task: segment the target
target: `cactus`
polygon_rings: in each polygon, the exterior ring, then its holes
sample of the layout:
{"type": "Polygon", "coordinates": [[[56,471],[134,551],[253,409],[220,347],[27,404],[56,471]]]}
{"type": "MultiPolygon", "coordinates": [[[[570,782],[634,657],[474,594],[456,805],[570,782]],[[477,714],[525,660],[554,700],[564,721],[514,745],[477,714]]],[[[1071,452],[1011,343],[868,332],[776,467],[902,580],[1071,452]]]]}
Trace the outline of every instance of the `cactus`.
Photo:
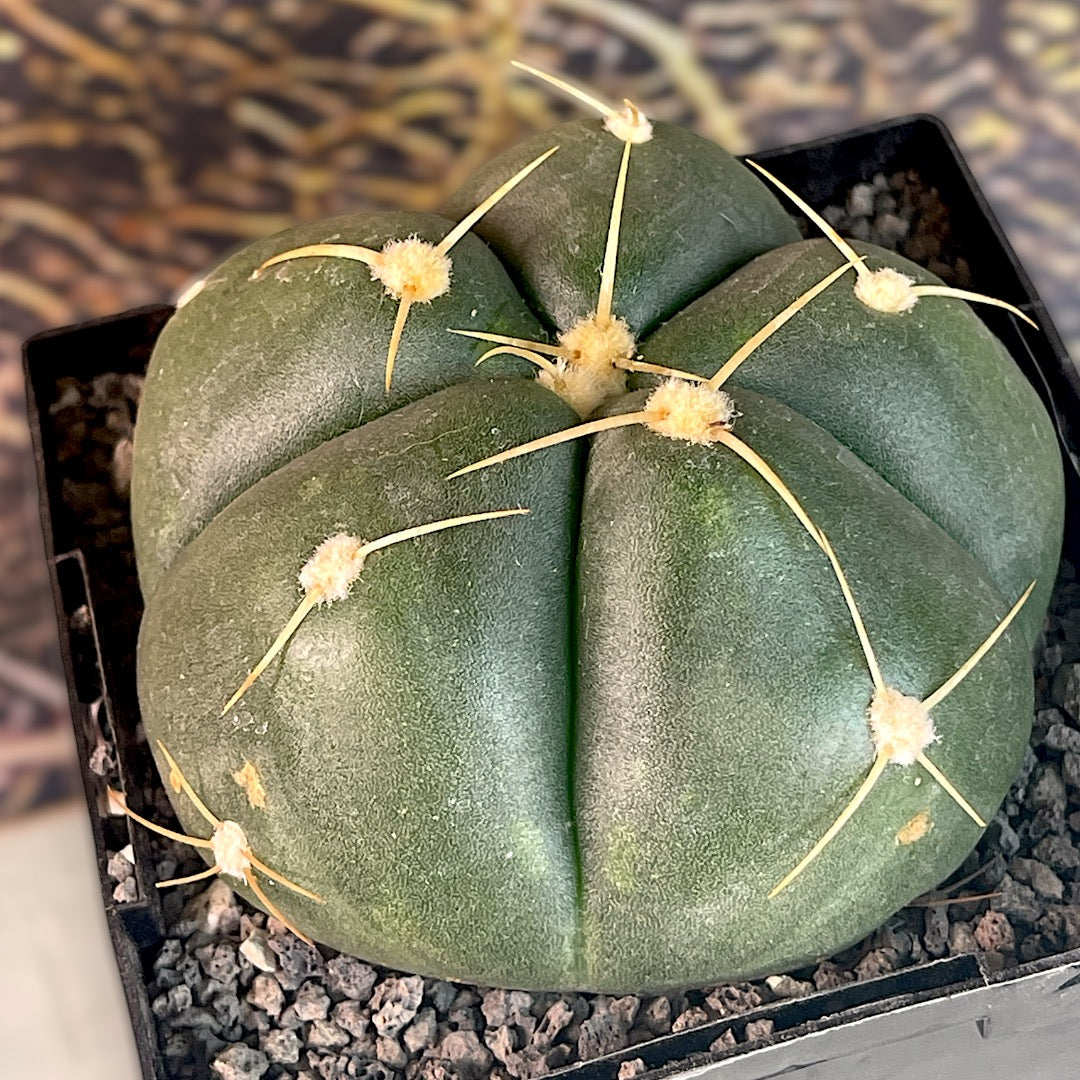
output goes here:
{"type": "Polygon", "coordinates": [[[891,253],[835,237],[801,242],[771,183],[709,142],[560,84],[603,115],[566,124],[496,158],[438,216],[400,213],[339,218],[294,229],[236,253],[206,279],[169,322],[152,358],[136,430],[132,512],[145,611],[137,665],[142,715],[183,827],[217,872],[304,936],[390,966],[495,986],[642,992],[764,975],[837,952],[951,872],[969,852],[1020,766],[1033,706],[1030,652],[1057,564],[1064,489],[1055,437],[1035,394],[968,304],[972,300],[891,253]]]}

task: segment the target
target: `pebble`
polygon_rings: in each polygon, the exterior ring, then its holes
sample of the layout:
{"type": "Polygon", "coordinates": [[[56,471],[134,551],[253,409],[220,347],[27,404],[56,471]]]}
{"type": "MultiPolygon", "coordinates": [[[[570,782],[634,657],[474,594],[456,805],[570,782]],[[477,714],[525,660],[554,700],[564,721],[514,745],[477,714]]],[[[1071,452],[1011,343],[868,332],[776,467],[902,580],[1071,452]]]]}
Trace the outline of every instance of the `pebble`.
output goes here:
{"type": "Polygon", "coordinates": [[[452,1012],[458,1009],[479,1005],[482,1000],[482,995],[466,986],[458,987],[448,1011],[452,1012]]]}
{"type": "Polygon", "coordinates": [[[1005,814],[1000,813],[990,822],[988,842],[992,845],[999,847],[1003,855],[1008,858],[1016,854],[1020,848],[1020,840],[1005,814]]]}
{"type": "MultiPolygon", "coordinates": [[[[459,989],[453,984],[443,980],[433,979],[428,981],[425,988],[425,996],[438,1013],[444,1014],[448,1012],[459,989]]],[[[374,972],[372,972],[372,985],[374,982],[374,972]]]]}
{"type": "Polygon", "coordinates": [[[1034,843],[1049,834],[1063,834],[1066,829],[1066,823],[1063,805],[1050,807],[1042,807],[1036,810],[1033,816],[1021,826],[1022,831],[1026,827],[1027,837],[1034,843]]]}
{"type": "Polygon", "coordinates": [[[428,1007],[420,1010],[415,1018],[404,1031],[402,1037],[402,1042],[411,1055],[417,1055],[426,1047],[433,1044],[436,1036],[437,1028],[436,1009],[428,1007]]]}
{"type": "Polygon", "coordinates": [[[207,978],[199,987],[197,993],[197,999],[200,1004],[207,1004],[216,996],[221,992],[235,989],[234,984],[227,984],[213,978],[207,978]]]}
{"type": "Polygon", "coordinates": [[[517,1062],[518,1052],[521,1048],[515,1038],[513,1029],[508,1025],[503,1024],[496,1028],[487,1030],[484,1034],[484,1041],[496,1059],[508,1066],[508,1071],[513,1075],[518,1075],[517,1062]]]}
{"type": "Polygon", "coordinates": [[[130,435],[124,434],[113,446],[110,464],[110,479],[113,490],[120,499],[125,500],[129,498],[133,470],[134,454],[134,443],[130,435]]]}
{"type": "Polygon", "coordinates": [[[133,877],[135,868],[133,864],[122,850],[113,854],[108,858],[106,869],[108,875],[118,882],[122,882],[133,877]]]}
{"type": "Polygon", "coordinates": [[[878,235],[878,240],[884,246],[889,246],[898,242],[908,235],[911,223],[897,214],[890,212],[885,212],[880,214],[874,219],[873,228],[878,235]]]}
{"type": "Polygon", "coordinates": [[[673,1033],[677,1033],[698,1027],[709,1022],[710,1018],[708,1013],[698,1005],[683,1011],[673,1020],[671,1029],[673,1033]]]}
{"type": "Polygon", "coordinates": [[[973,935],[978,946],[985,951],[1009,952],[1015,949],[1015,937],[1013,929],[1009,921],[1001,911],[992,910],[983,914],[977,921],[973,935]]]}
{"type": "Polygon", "coordinates": [[[322,956],[317,949],[296,937],[274,918],[267,923],[270,934],[268,942],[270,948],[278,958],[277,976],[285,990],[296,990],[304,980],[314,977],[324,978],[326,966],[322,956]]]}
{"type": "Polygon", "coordinates": [[[271,1028],[270,1019],[266,1013],[256,1008],[245,1000],[240,1003],[240,1011],[239,1016],[242,1027],[249,1031],[253,1031],[262,1034],[269,1032],[271,1028]]]}
{"type": "Polygon", "coordinates": [[[299,1060],[301,1043],[299,1038],[294,1031],[286,1030],[274,1030],[267,1033],[260,1038],[260,1047],[270,1062],[284,1064],[296,1064],[299,1060]]]}
{"type": "Polygon", "coordinates": [[[779,976],[771,976],[765,979],[765,983],[773,994],[780,999],[792,999],[802,997],[814,991],[814,987],[811,983],[798,980],[789,975],[781,975],[779,976]]]}
{"type": "Polygon", "coordinates": [[[119,903],[128,903],[138,899],[138,887],[136,878],[132,876],[120,881],[114,888],[112,894],[113,899],[119,903]]]}
{"type": "Polygon", "coordinates": [[[200,985],[203,979],[201,968],[197,960],[193,955],[185,954],[177,961],[175,969],[181,976],[186,984],[193,989],[200,985]]]}
{"type": "Polygon", "coordinates": [[[171,1018],[169,1022],[175,1028],[204,1029],[215,1031],[219,1030],[219,1026],[213,1014],[207,1009],[194,1006],[182,1011],[171,1018]]]}
{"type": "Polygon", "coordinates": [[[1080,867],[1080,852],[1068,837],[1061,835],[1051,835],[1041,839],[1032,851],[1035,858],[1051,867],[1056,871],[1063,872],[1080,867]]]}
{"type": "Polygon", "coordinates": [[[90,383],[90,389],[86,404],[93,409],[107,409],[126,400],[123,374],[116,372],[106,372],[93,377],[90,383]]]}
{"type": "MultiPolygon", "coordinates": [[[[329,960],[326,965],[326,985],[331,992],[356,1001],[366,1002],[370,999],[377,977],[374,969],[369,965],[353,957],[340,955],[329,960]]],[[[442,983],[442,987],[449,987],[452,998],[456,991],[452,984],[442,983]]]]}
{"type": "Polygon", "coordinates": [[[924,927],[923,938],[924,946],[928,954],[936,959],[945,956],[948,946],[948,938],[950,925],[947,911],[944,906],[934,905],[924,908],[924,927]]]}
{"type": "Polygon", "coordinates": [[[767,997],[758,986],[747,984],[727,984],[715,988],[706,996],[705,1004],[718,1018],[741,1014],[758,1007],[766,1001],[767,997]]]}
{"type": "Polygon", "coordinates": [[[235,947],[227,943],[209,944],[195,950],[195,954],[207,976],[212,979],[224,984],[235,982],[239,974],[239,969],[235,947]]]}
{"type": "Polygon", "coordinates": [[[773,1034],[775,1021],[767,1018],[748,1022],[746,1026],[745,1035],[747,1041],[756,1041],[769,1038],[773,1034]]]}
{"type": "Polygon", "coordinates": [[[305,1022],[325,1019],[329,1014],[330,998],[321,984],[310,980],[303,983],[296,993],[293,1004],[298,1018],[305,1022]]]}
{"type": "Polygon", "coordinates": [[[561,1043],[553,1046],[543,1054],[544,1068],[533,1075],[539,1075],[560,1069],[571,1060],[574,1052],[572,1046],[566,1043],[561,1043]]]}
{"type": "Polygon", "coordinates": [[[1037,809],[1044,809],[1063,812],[1066,801],[1066,788],[1056,765],[1050,762],[1045,762],[1036,771],[1028,796],[1028,802],[1037,809]]]}
{"type": "MultiPolygon", "coordinates": [[[[307,1041],[309,1045],[322,1049],[334,1049],[346,1046],[351,1042],[350,1034],[331,1020],[325,1019],[315,1019],[307,1032],[307,1041]]],[[[395,1068],[404,1067],[388,1061],[395,1068]]],[[[380,1060],[384,1060],[380,1054],[380,1060]]]]}
{"type": "Polygon", "coordinates": [[[371,1000],[373,1011],[372,1021],[380,1036],[396,1036],[417,1014],[423,995],[423,979],[419,976],[402,976],[382,981],[371,1000]]]}
{"type": "MultiPolygon", "coordinates": [[[[396,1074],[382,1063],[374,1060],[360,1060],[355,1058],[346,1065],[345,1076],[359,1080],[394,1080],[396,1074]]],[[[457,1080],[436,1061],[430,1060],[421,1071],[421,1075],[427,1080],[457,1080]]],[[[303,1080],[303,1074],[299,1075],[298,1080],[303,1080]]]]}
{"type": "Polygon", "coordinates": [[[287,1004],[278,1018],[279,1027],[291,1029],[298,1029],[303,1026],[303,1022],[297,1014],[294,1004],[287,1004]]]}
{"type": "Polygon", "coordinates": [[[1034,933],[1025,937],[1020,944],[1018,951],[1020,960],[1026,962],[1038,959],[1044,956],[1050,951],[1051,947],[1044,936],[1039,933],[1034,933]]]}
{"type": "Polygon", "coordinates": [[[183,955],[183,946],[180,940],[173,938],[167,938],[162,944],[157,955],[154,960],[153,967],[155,971],[165,968],[173,968],[183,955]]]}
{"type": "Polygon", "coordinates": [[[150,987],[161,990],[167,990],[182,983],[183,979],[180,973],[173,969],[162,967],[155,974],[150,987]]]}
{"type": "Polygon", "coordinates": [[[486,991],[482,999],[481,1010],[489,1027],[498,1027],[511,1024],[530,1028],[535,1027],[535,1018],[530,1015],[534,1000],[531,994],[519,991],[510,991],[499,989],[486,991]]]}
{"type": "Polygon", "coordinates": [[[612,998],[606,995],[599,995],[594,999],[592,1014],[582,1022],[578,1043],[579,1056],[584,1060],[626,1048],[628,1034],[634,1023],[641,1001],[635,996],[612,998]]]}
{"type": "Polygon", "coordinates": [[[463,1080],[480,1080],[490,1067],[493,1061],[493,1056],[487,1047],[483,1045],[475,1031],[456,1031],[448,1033],[438,1047],[438,1055],[447,1060],[463,1080]]]}
{"type": "Polygon", "coordinates": [[[1032,728],[1032,741],[1043,742],[1049,729],[1056,724],[1066,724],[1068,720],[1067,716],[1057,707],[1041,708],[1036,711],[1032,728]]]}
{"type": "Polygon", "coordinates": [[[1039,921],[1037,928],[1045,940],[1047,953],[1074,949],[1080,946],[1080,905],[1063,905],[1051,908],[1039,921]]]}
{"type": "Polygon", "coordinates": [[[358,1037],[363,1035],[367,1032],[370,1021],[369,1014],[360,1003],[350,999],[346,999],[333,1007],[332,1015],[335,1022],[353,1035],[358,1037]]]}
{"type": "Polygon", "coordinates": [[[285,1004],[285,995],[279,982],[271,975],[263,973],[256,976],[246,997],[247,1002],[271,1016],[276,1018],[280,1015],[285,1004]]]}
{"type": "Polygon", "coordinates": [[[1044,738],[1044,742],[1049,749],[1060,751],[1068,751],[1074,753],[1080,753],[1080,730],[1059,722],[1051,725],[1048,729],[1044,738]]]}
{"type": "Polygon", "coordinates": [[[396,1038],[388,1036],[378,1036],[375,1041],[376,1057],[391,1069],[400,1070],[404,1069],[408,1062],[408,1054],[396,1038]]]}
{"type": "Polygon", "coordinates": [[[1044,905],[1039,902],[1033,890],[1028,886],[1013,879],[1010,875],[1006,875],[999,887],[1000,895],[990,902],[995,910],[1019,921],[1033,925],[1044,912],[1044,905]]]}
{"type": "Polygon", "coordinates": [[[263,930],[257,928],[239,945],[239,954],[261,972],[273,972],[277,966],[277,956],[270,947],[267,936],[263,930]]]}
{"type": "MultiPolygon", "coordinates": [[[[895,950],[899,958],[906,962],[911,962],[915,945],[912,933],[894,920],[889,921],[875,933],[872,943],[873,947],[887,947],[895,950]]],[[[807,983],[807,993],[812,992],[814,988],[812,984],[807,983]]]]}
{"type": "Polygon", "coordinates": [[[1035,769],[1039,762],[1038,757],[1030,745],[1024,748],[1025,750],[1019,773],[1013,784],[1013,790],[1021,801],[1027,799],[1027,786],[1035,769]]]}
{"type": "Polygon", "coordinates": [[[857,980],[861,981],[876,978],[894,971],[898,968],[898,957],[895,950],[887,948],[879,948],[872,950],[859,960],[854,969],[857,980]]]}
{"type": "Polygon", "coordinates": [[[482,1026],[482,1019],[479,1009],[473,1005],[453,1007],[448,1014],[448,1021],[454,1028],[462,1030],[475,1030],[482,1026]]]}
{"type": "Polygon", "coordinates": [[[948,946],[950,955],[968,954],[977,952],[979,947],[970,925],[966,922],[954,922],[949,927],[948,946]]]}
{"type": "Polygon", "coordinates": [[[555,1040],[573,1020],[574,1014],[573,1010],[564,999],[558,998],[549,1006],[540,1019],[532,1035],[532,1044],[539,1049],[545,1049],[551,1046],[555,1040]]]}
{"type": "Polygon", "coordinates": [[[1071,715],[1074,719],[1080,719],[1080,663],[1063,663],[1056,671],[1051,687],[1051,702],[1071,715]]]}
{"type": "Polygon", "coordinates": [[[866,183],[857,183],[848,191],[846,212],[852,217],[869,217],[874,213],[875,205],[875,190],[872,184],[866,183]]]}
{"type": "MultiPolygon", "coordinates": [[[[339,1080],[346,1076],[349,1063],[347,1057],[334,1054],[321,1054],[316,1051],[310,1050],[306,1052],[306,1059],[309,1066],[314,1072],[312,1079],[321,1078],[321,1080],[339,1080]]],[[[301,1078],[306,1074],[300,1073],[301,1078]]]]}
{"type": "Polygon", "coordinates": [[[211,1010],[220,1028],[224,1030],[235,1028],[240,1019],[240,1003],[235,993],[225,991],[217,994],[210,1000],[211,1010]]]}
{"type": "Polygon", "coordinates": [[[1080,754],[1066,752],[1063,757],[1062,766],[1062,776],[1068,786],[1074,789],[1080,788],[1080,754]]]}
{"type": "Polygon", "coordinates": [[[269,1068],[270,1063],[265,1053],[241,1043],[229,1046],[216,1056],[212,1064],[213,1071],[224,1080],[260,1080],[269,1068]]]}
{"type": "MultiPolygon", "coordinates": [[[[646,1003],[639,1016],[639,1020],[653,1035],[662,1035],[670,1032],[672,1024],[672,1012],[670,999],[665,996],[659,996],[651,999],[646,1003]]],[[[563,1008],[567,1008],[564,1003],[563,1008]]]]}
{"type": "Polygon", "coordinates": [[[709,1049],[711,1053],[717,1053],[731,1048],[737,1045],[737,1040],[734,1032],[729,1029],[724,1031],[721,1035],[710,1044],[709,1049]]]}
{"type": "Polygon", "coordinates": [[[581,1025],[589,1016],[592,1006],[590,1000],[582,996],[569,996],[568,1002],[572,1012],[572,1016],[563,1033],[562,1040],[576,1047],[580,1035],[581,1025]]]}
{"type": "Polygon", "coordinates": [[[641,1057],[621,1061],[617,1075],[617,1080],[629,1080],[646,1072],[647,1067],[645,1062],[641,1057]]]}
{"type": "Polygon", "coordinates": [[[181,1031],[165,1030],[159,1026],[159,1037],[163,1036],[162,1043],[162,1052],[167,1061],[182,1063],[191,1060],[191,1048],[187,1034],[181,1031]]]}
{"type": "Polygon", "coordinates": [[[193,1001],[191,988],[186,983],[180,983],[153,1000],[151,1004],[151,1009],[155,1016],[162,1018],[180,1013],[191,1007],[193,1001]]]}
{"type": "Polygon", "coordinates": [[[819,991],[832,989],[856,981],[854,972],[839,965],[833,961],[825,960],[815,970],[813,976],[814,985],[819,991]]]}
{"type": "Polygon", "coordinates": [[[1035,859],[1015,858],[1010,865],[1014,876],[1020,881],[1031,886],[1037,895],[1050,900],[1061,900],[1064,894],[1064,886],[1061,880],[1047,864],[1035,859]]]}

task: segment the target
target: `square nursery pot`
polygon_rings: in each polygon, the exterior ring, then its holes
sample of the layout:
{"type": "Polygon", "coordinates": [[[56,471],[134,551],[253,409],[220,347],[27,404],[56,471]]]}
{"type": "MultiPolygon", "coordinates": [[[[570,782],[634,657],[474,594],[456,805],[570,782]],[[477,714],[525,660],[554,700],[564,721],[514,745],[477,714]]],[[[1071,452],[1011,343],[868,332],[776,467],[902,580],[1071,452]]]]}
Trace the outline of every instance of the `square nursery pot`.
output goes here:
{"type": "MultiPolygon", "coordinates": [[[[36,336],[25,347],[30,420],[39,478],[41,515],[105,907],[146,1080],[167,1080],[173,1073],[159,1041],[149,989],[168,914],[150,872],[161,855],[149,833],[106,810],[105,783],[124,788],[134,809],[155,813],[153,787],[160,788],[141,729],[134,680],[134,650],[140,609],[124,495],[131,418],[152,345],[173,309],[158,305],[36,336]],[[135,872],[117,876],[110,860],[129,845],[135,872]]],[[[697,1010],[699,1023],[557,1071],[584,1080],[614,1080],[639,1074],[754,1079],[792,1074],[815,1080],[948,1077],[954,1080],[1076,1076],[1080,1057],[1080,918],[1070,923],[1061,910],[1080,916],[1080,870],[1063,870],[1064,903],[1039,934],[1051,906],[1017,930],[1014,956],[971,934],[988,902],[960,908],[970,921],[966,947],[938,945],[907,966],[879,975],[865,967],[853,976],[815,979],[815,991],[791,998],[776,982],[730,1009],[697,1010]]],[[[979,311],[1041,395],[1057,425],[1069,484],[1069,521],[1078,521],[1080,377],[946,129],[931,116],[896,119],[839,136],[755,155],[817,207],[853,205],[879,175],[892,178],[915,169],[945,231],[945,247],[965,262],[971,278],[956,283],[1010,301],[1036,319],[1038,334],[1004,310],[984,306],[979,311]]],[[[1029,763],[1061,760],[1061,746],[1046,745],[1048,706],[1058,704],[1068,672],[1080,676],[1080,586],[1074,581],[1080,538],[1074,528],[1066,537],[1065,557],[1037,670],[1037,717],[1029,763]]],[[[992,824],[999,873],[1016,848],[992,824]]],[[[703,993],[690,993],[671,1010],[703,1005],[703,993]]],[[[928,907],[918,910],[918,924],[930,923],[928,907]]],[[[1024,781],[1009,796],[1018,808],[1024,781]]],[[[810,968],[797,977],[812,990],[810,968]]]]}

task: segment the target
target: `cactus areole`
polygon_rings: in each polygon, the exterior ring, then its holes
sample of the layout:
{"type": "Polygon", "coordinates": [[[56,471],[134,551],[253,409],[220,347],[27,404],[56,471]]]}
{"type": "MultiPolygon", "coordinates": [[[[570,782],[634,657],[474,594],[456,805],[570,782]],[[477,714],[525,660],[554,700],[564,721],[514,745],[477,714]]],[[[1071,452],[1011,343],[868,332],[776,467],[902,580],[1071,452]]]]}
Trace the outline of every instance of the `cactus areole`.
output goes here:
{"type": "Polygon", "coordinates": [[[531,989],[645,992],[755,977],[807,964],[849,945],[960,865],[1007,791],[1025,750],[1033,698],[1030,654],[1056,568],[1063,518],[1061,462],[1052,428],[1035,394],[966,298],[891,252],[826,238],[800,242],[776,187],[714,145],[627,106],[543,134],[489,163],[440,215],[397,213],[347,216],[295,228],[237,252],[194,289],[165,328],[151,362],[136,431],[132,518],[146,610],[137,656],[141,712],[183,827],[227,880],[306,937],[384,965],[468,982],[531,989]]]}

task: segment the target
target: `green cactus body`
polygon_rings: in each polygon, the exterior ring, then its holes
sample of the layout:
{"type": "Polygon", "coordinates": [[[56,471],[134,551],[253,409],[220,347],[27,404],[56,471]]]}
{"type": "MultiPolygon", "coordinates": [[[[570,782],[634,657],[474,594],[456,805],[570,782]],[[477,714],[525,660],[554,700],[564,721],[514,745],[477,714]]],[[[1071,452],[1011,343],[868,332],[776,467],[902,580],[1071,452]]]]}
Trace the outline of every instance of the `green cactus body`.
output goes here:
{"type": "MultiPolygon", "coordinates": [[[[614,300],[615,310],[637,334],[643,334],[739,266],[767,250],[797,240],[800,235],[782,206],[764,190],[757,178],[725,151],[672,124],[655,124],[655,139],[635,149],[627,189],[614,300]]],[[[548,184],[523,186],[478,222],[476,232],[504,260],[531,306],[550,327],[563,330],[595,309],[603,238],[611,206],[611,190],[623,145],[603,129],[599,121],[573,121],[529,140],[489,163],[448,203],[446,214],[459,218],[486,192],[550,144],[561,148],[552,159],[548,184]]]]}
{"type": "MultiPolygon", "coordinates": [[[[948,297],[928,297],[902,316],[873,311],[856,298],[849,284],[825,292],[798,318],[761,345],[738,371],[738,384],[778,398],[827,429],[977,557],[1005,596],[1017,596],[1032,579],[1038,579],[1036,592],[1018,618],[1032,644],[1039,632],[1055,574],[1063,525],[1059,447],[1049,435],[1045,413],[1032,386],[967,303],[948,297]]],[[[711,375],[761,323],[763,311],[777,310],[837,265],[837,252],[826,240],[820,239],[774,250],[755,260],[683,310],[643,343],[642,356],[659,363],[671,362],[697,374],[711,375]]],[[[941,284],[940,279],[896,254],[856,242],[871,268],[891,266],[923,283],[941,284]]]]}
{"type": "MultiPolygon", "coordinates": [[[[497,159],[450,207],[458,217],[547,145],[561,148],[477,225],[507,271],[476,241],[457,247],[450,290],[408,316],[390,398],[381,389],[392,312],[365,267],[318,256],[250,273],[274,253],[341,233],[344,242],[372,245],[404,229],[437,239],[450,226],[399,217],[310,227],[234,256],[172,322],[152,361],[136,435],[135,531],[147,605],[137,664],[143,719],[214,814],[240,825],[253,854],[322,902],[276,887],[266,893],[290,921],[317,940],[393,967],[496,986],[641,992],[755,976],[803,964],[846,946],[960,864],[1006,791],[1027,743],[1032,697],[1029,645],[1054,569],[1062,519],[1060,466],[1049,422],[997,343],[959,302],[934,296],[902,316],[860,310],[849,269],[750,356],[727,387],[738,416],[659,407],[660,393],[621,384],[592,411],[592,435],[449,478],[480,460],[575,426],[577,414],[549,388],[581,324],[607,334],[603,283],[626,326],[612,359],[632,368],[626,341],[653,363],[707,377],[768,320],[845,259],[819,243],[794,245],[786,215],[758,181],[716,148],[665,126],[630,151],[596,123],[577,123],[497,159]],[[452,526],[370,552],[340,600],[309,606],[284,645],[227,715],[221,709],[298,608],[298,573],[325,538],[343,533],[368,541],[480,511],[528,509],[528,513],[452,526]],[[932,698],[992,632],[1034,576],[1042,589],[958,685],[932,698]],[[452,328],[516,339],[502,372],[472,365],[491,344],[441,332],[452,328]],[[604,251],[619,163],[628,161],[617,271],[604,251]],[[924,722],[928,700],[934,728],[903,761],[898,716],[924,722]],[[907,704],[870,725],[867,709],[897,691],[907,704]],[[805,859],[849,803],[858,807],[811,861],[805,859]],[[660,433],[693,422],[699,443],[660,433]]],[[[173,800],[185,829],[205,837],[207,824],[183,793],[173,800]]],[[[724,396],[684,381],[670,400],[716,403],[724,396]]]]}
{"type": "MultiPolygon", "coordinates": [[[[384,353],[397,307],[362,263],[330,258],[298,260],[269,268],[257,281],[251,276],[264,261],[282,249],[343,239],[373,247],[412,235],[437,241],[453,224],[435,215],[391,213],[338,217],[299,227],[246,247],[213,271],[193,301],[181,308],[167,324],[148,374],[151,391],[139,408],[139,439],[154,452],[142,454],[133,481],[132,498],[137,560],[143,593],[149,596],[178,551],[245,488],[280,465],[359,424],[473,374],[473,365],[483,350],[475,342],[445,334],[447,324],[532,337],[540,330],[490,250],[471,236],[456,250],[456,283],[435,309],[418,305],[403,343],[399,375],[389,395],[384,392],[382,366],[359,359],[384,353]]],[[[510,356],[492,361],[508,372],[529,370],[510,356]]]]}

